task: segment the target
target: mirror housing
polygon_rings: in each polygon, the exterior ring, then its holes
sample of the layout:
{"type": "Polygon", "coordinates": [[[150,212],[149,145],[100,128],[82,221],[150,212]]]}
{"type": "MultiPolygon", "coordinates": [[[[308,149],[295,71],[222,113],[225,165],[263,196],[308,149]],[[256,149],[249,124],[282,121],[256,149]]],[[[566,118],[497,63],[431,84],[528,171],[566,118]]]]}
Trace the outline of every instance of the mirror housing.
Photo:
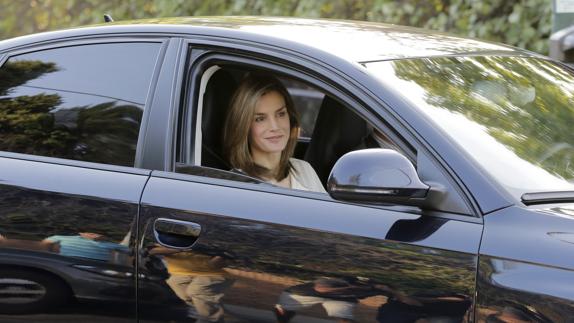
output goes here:
{"type": "Polygon", "coordinates": [[[429,191],[430,187],[421,181],[412,163],[404,156],[394,150],[375,148],[354,151],[343,155],[335,164],[329,176],[328,183],[328,192],[334,199],[347,201],[397,204],[419,206],[423,205],[429,191]]]}

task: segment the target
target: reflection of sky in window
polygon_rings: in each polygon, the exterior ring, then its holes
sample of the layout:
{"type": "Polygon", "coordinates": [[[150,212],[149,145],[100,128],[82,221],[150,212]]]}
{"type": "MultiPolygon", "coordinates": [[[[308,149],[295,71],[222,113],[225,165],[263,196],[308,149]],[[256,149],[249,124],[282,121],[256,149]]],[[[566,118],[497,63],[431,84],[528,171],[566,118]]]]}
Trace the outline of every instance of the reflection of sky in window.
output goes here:
{"type": "Polygon", "coordinates": [[[408,81],[397,77],[393,68],[393,62],[379,62],[366,65],[368,70],[387,86],[393,88],[402,93],[409,93],[404,97],[427,115],[482,166],[485,170],[511,191],[520,194],[530,191],[541,191],[574,190],[574,185],[519,157],[514,152],[491,136],[485,127],[459,113],[428,104],[425,99],[428,95],[425,89],[413,81],[408,81]]]}
{"type": "Polygon", "coordinates": [[[106,96],[121,100],[140,103],[144,103],[146,98],[159,49],[159,44],[153,43],[125,43],[123,44],[103,44],[68,47],[31,53],[13,57],[11,61],[39,60],[48,63],[55,63],[58,71],[44,74],[27,82],[27,86],[43,88],[66,90],[70,92],[74,92],[106,96]]]}

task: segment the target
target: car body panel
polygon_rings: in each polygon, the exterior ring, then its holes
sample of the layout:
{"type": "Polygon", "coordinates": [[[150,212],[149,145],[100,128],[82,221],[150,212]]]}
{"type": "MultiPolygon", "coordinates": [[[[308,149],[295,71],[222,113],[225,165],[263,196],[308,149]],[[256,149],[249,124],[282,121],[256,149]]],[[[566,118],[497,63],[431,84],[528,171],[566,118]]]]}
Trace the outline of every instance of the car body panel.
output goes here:
{"type": "Polygon", "coordinates": [[[571,204],[532,206],[528,208],[513,207],[497,211],[484,218],[485,224],[483,240],[481,245],[478,284],[477,318],[484,319],[488,317],[504,316],[514,312],[537,322],[570,322],[574,308],[574,294],[568,281],[574,281],[574,262],[570,256],[574,251],[572,236],[574,232],[574,221],[571,204]]]}
{"type": "MultiPolygon", "coordinates": [[[[2,192],[0,200],[2,239],[0,246],[2,253],[0,270],[35,273],[41,276],[50,274],[54,281],[59,281],[59,289],[72,291],[59,304],[61,311],[53,316],[38,317],[35,321],[64,319],[82,307],[86,316],[100,316],[85,307],[74,305],[70,300],[75,299],[81,303],[85,301],[96,301],[113,306],[119,302],[128,306],[120,313],[112,311],[109,317],[100,317],[100,321],[116,320],[118,316],[135,318],[136,294],[134,263],[130,259],[135,239],[131,234],[131,226],[135,224],[140,196],[150,173],[123,167],[111,167],[124,172],[97,169],[97,164],[93,169],[47,162],[54,158],[32,157],[43,161],[0,157],[0,188],[2,192]],[[81,237],[82,233],[100,234],[106,240],[91,240],[81,237]]],[[[32,314],[41,307],[21,305],[20,314],[32,314]]]]}
{"type": "MultiPolygon", "coordinates": [[[[407,315],[395,309],[397,305],[384,299],[400,293],[435,305],[425,305],[425,312],[421,316],[441,313],[436,309],[447,297],[454,297],[459,305],[457,313],[452,315],[461,319],[466,316],[472,304],[478,245],[482,231],[482,224],[405,213],[380,208],[348,204],[324,198],[321,194],[306,193],[307,196],[293,196],[169,178],[169,173],[156,173],[165,178],[151,177],[142,199],[142,213],[140,227],[144,250],[153,247],[152,223],[158,218],[167,218],[199,224],[202,232],[194,246],[179,253],[188,257],[204,256],[203,262],[210,263],[210,257],[229,255],[227,265],[212,276],[222,275],[235,283],[225,291],[225,306],[234,308],[229,317],[244,321],[259,320],[272,322],[274,305],[281,303],[282,293],[299,293],[311,284],[317,284],[322,280],[360,280],[364,293],[324,297],[331,300],[344,299],[351,304],[359,303],[354,312],[357,321],[373,321],[379,315],[407,315]],[[435,276],[434,285],[426,276],[435,276]],[[380,290],[383,285],[393,291],[380,290]],[[170,191],[169,197],[161,192],[170,191]]],[[[333,316],[320,312],[304,310],[296,316],[329,319],[333,316]]],[[[174,275],[194,275],[177,273],[170,266],[170,255],[164,255],[168,271],[174,275]]]]}
{"type": "Polygon", "coordinates": [[[565,256],[574,252],[574,247],[571,236],[574,232],[574,217],[568,213],[572,205],[564,204],[562,205],[547,205],[527,208],[513,207],[501,210],[484,217],[485,228],[483,241],[481,245],[481,255],[510,260],[518,260],[528,263],[570,270],[574,270],[574,258],[565,256]]]}
{"type": "MultiPolygon", "coordinates": [[[[82,27],[59,32],[62,37],[72,37],[76,35],[100,33],[130,33],[136,31],[147,33],[153,32],[175,34],[206,34],[218,37],[226,37],[239,39],[257,37],[265,43],[267,39],[273,40],[277,47],[291,48],[292,43],[321,49],[325,52],[333,53],[350,61],[358,62],[400,58],[419,57],[468,53],[489,53],[496,52],[518,54],[527,52],[514,47],[428,31],[421,29],[387,24],[356,21],[346,21],[310,19],[299,19],[275,17],[181,17],[173,18],[147,19],[109,23],[94,27],[82,27]],[[346,42],[341,42],[339,37],[345,37],[346,42]]],[[[30,42],[30,37],[36,37],[37,41],[44,41],[43,34],[32,36],[25,36],[13,39],[9,45],[14,47],[30,42]]]]}
{"type": "Polygon", "coordinates": [[[476,320],[480,322],[491,318],[507,316],[513,314],[528,322],[572,322],[572,318],[574,294],[569,283],[574,280],[574,271],[565,269],[481,255],[477,283],[478,292],[476,314],[476,320]]]}

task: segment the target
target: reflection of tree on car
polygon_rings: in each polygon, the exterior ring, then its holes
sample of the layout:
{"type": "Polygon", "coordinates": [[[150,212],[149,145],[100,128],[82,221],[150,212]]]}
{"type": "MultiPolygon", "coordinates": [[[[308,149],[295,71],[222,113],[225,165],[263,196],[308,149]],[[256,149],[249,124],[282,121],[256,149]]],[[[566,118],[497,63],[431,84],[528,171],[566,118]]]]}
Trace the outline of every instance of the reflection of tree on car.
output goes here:
{"type": "Polygon", "coordinates": [[[413,81],[429,93],[425,98],[428,104],[459,113],[484,126],[487,133],[504,145],[522,159],[538,165],[548,171],[567,179],[574,177],[574,171],[564,162],[562,154],[552,153],[552,148],[561,143],[574,143],[573,133],[569,130],[574,120],[570,109],[566,108],[572,106],[571,76],[560,67],[541,59],[513,58],[491,56],[473,58],[472,60],[455,58],[438,58],[418,60],[405,60],[395,63],[398,79],[413,81]],[[500,114],[510,117],[501,119],[500,114]]]}

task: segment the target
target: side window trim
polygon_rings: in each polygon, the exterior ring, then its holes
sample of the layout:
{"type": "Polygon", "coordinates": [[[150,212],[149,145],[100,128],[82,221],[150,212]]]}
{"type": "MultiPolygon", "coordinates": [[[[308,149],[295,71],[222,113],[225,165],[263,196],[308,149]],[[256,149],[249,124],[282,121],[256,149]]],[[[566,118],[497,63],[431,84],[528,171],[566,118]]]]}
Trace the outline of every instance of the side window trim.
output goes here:
{"type": "Polygon", "coordinates": [[[104,44],[123,43],[165,43],[168,39],[168,37],[140,37],[116,35],[112,36],[107,35],[103,37],[96,37],[88,39],[57,39],[47,43],[33,44],[7,51],[5,54],[9,58],[15,56],[47,50],[60,48],[90,45],[104,44]]]}
{"type": "Polygon", "coordinates": [[[178,119],[178,109],[182,95],[180,85],[182,81],[184,72],[184,65],[182,61],[185,54],[182,44],[182,39],[177,37],[171,37],[167,46],[152,96],[150,99],[149,113],[147,117],[148,122],[143,130],[145,136],[142,142],[141,167],[148,169],[172,171],[172,167],[171,162],[175,155],[174,137],[178,119]]]}
{"type": "Polygon", "coordinates": [[[160,51],[157,57],[147,95],[139,131],[134,162],[134,167],[139,168],[143,167],[144,146],[148,125],[150,119],[151,109],[160,73],[165,59],[165,55],[170,41],[169,39],[163,39],[160,51]]]}
{"type": "Polygon", "coordinates": [[[121,173],[143,175],[151,175],[151,170],[126,166],[115,165],[68,159],[25,154],[0,151],[0,158],[4,158],[21,160],[51,164],[68,166],[89,169],[111,171],[121,173]]]}

